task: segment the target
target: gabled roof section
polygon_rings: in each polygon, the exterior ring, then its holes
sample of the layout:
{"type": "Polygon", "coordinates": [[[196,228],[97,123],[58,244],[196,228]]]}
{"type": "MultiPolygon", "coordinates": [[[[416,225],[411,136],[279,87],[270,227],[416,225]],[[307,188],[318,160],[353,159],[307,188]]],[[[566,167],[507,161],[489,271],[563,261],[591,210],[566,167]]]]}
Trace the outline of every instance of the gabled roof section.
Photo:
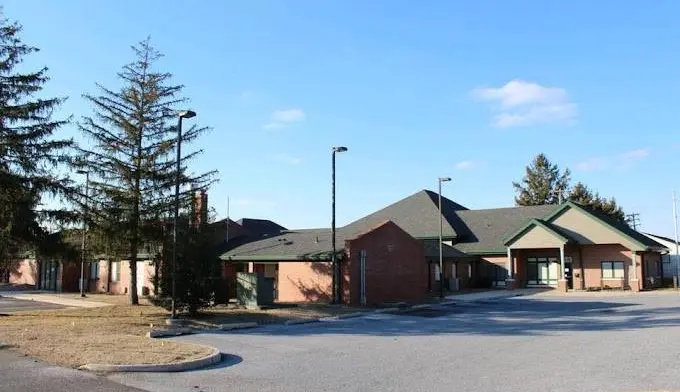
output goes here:
{"type": "Polygon", "coordinates": [[[243,218],[236,222],[253,235],[258,237],[270,235],[277,234],[288,229],[270,220],[263,219],[243,218]]]}
{"type": "Polygon", "coordinates": [[[605,227],[610,228],[641,248],[647,250],[659,250],[666,249],[666,247],[641,233],[631,228],[623,222],[619,222],[600,212],[572,201],[567,201],[561,205],[551,214],[544,219],[547,223],[554,220],[569,209],[572,208],[580,211],[593,219],[605,227]]]}
{"type": "Polygon", "coordinates": [[[533,219],[541,219],[556,209],[557,205],[539,205],[477,210],[466,210],[456,211],[450,220],[459,236],[454,246],[457,250],[472,254],[506,254],[504,240],[526,225],[533,219]]]}
{"type": "MultiPolygon", "coordinates": [[[[409,234],[416,238],[433,238],[438,237],[440,216],[438,206],[438,194],[428,190],[423,190],[396,202],[378,211],[351,223],[342,228],[346,233],[361,233],[385,221],[390,220],[409,234]]],[[[442,196],[442,214],[444,218],[442,222],[442,230],[444,238],[454,238],[457,234],[448,219],[457,211],[466,210],[466,208],[442,196]]]]}
{"type": "Polygon", "coordinates": [[[641,233],[644,235],[648,237],[650,237],[654,240],[657,240],[666,241],[672,244],[672,245],[676,245],[676,244],[680,245],[680,242],[676,242],[675,240],[668,237],[663,236],[655,234],[649,233],[641,233]]]}
{"type": "MultiPolygon", "coordinates": [[[[331,229],[309,229],[307,230],[291,230],[282,232],[276,235],[269,236],[257,241],[246,243],[228,251],[220,256],[221,260],[242,261],[281,261],[304,260],[316,261],[321,260],[330,260],[332,252],[331,229]]],[[[336,240],[338,255],[344,247],[345,233],[339,230],[336,234],[336,240]]]]}
{"type": "Polygon", "coordinates": [[[506,246],[510,245],[530,231],[533,227],[539,227],[545,230],[556,238],[560,241],[564,243],[569,243],[574,241],[565,234],[566,233],[561,233],[558,229],[548,223],[543,221],[539,219],[532,219],[526,224],[518,230],[504,240],[503,244],[506,246]]]}

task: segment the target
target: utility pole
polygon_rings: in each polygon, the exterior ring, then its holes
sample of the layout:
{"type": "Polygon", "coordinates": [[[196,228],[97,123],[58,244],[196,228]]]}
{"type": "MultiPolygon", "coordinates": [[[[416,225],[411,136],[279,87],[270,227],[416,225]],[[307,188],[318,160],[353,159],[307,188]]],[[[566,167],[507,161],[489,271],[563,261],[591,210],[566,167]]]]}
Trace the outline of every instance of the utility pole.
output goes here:
{"type": "Polygon", "coordinates": [[[636,230],[640,224],[639,213],[632,213],[626,215],[626,220],[633,229],[636,230]]]}
{"type": "Polygon", "coordinates": [[[673,191],[673,204],[674,226],[674,233],[675,251],[676,271],[674,279],[674,286],[677,290],[678,284],[680,280],[680,255],[678,241],[678,228],[677,217],[676,196],[675,191],[673,191]]]}
{"type": "Polygon", "coordinates": [[[227,197],[227,212],[226,216],[227,218],[226,235],[226,239],[227,245],[228,247],[229,235],[230,217],[230,199],[231,198],[227,197]]]}

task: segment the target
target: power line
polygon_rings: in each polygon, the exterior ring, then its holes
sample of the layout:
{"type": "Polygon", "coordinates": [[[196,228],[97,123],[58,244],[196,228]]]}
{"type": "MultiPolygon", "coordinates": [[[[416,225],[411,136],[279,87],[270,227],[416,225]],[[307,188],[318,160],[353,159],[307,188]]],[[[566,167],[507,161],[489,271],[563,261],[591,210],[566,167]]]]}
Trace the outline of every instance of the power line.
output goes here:
{"type": "Polygon", "coordinates": [[[641,226],[639,217],[640,213],[632,213],[626,215],[626,222],[635,230],[637,230],[638,226],[641,226]]]}

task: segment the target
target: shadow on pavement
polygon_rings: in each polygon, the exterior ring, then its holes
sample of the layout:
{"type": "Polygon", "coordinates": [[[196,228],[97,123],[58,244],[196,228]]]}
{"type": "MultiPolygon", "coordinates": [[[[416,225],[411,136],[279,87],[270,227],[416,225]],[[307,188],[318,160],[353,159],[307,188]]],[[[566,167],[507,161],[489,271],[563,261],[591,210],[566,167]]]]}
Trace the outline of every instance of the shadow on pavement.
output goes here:
{"type": "Polygon", "coordinates": [[[487,301],[483,304],[463,303],[445,307],[437,306],[441,311],[441,317],[432,317],[432,312],[427,312],[427,316],[402,314],[398,315],[374,314],[358,319],[325,322],[296,326],[271,326],[229,333],[234,334],[265,335],[270,336],[343,335],[405,336],[443,334],[492,335],[506,336],[541,335],[572,331],[603,331],[649,329],[672,326],[680,326],[680,306],[651,308],[628,302],[538,300],[521,298],[521,300],[505,300],[487,301]]]}

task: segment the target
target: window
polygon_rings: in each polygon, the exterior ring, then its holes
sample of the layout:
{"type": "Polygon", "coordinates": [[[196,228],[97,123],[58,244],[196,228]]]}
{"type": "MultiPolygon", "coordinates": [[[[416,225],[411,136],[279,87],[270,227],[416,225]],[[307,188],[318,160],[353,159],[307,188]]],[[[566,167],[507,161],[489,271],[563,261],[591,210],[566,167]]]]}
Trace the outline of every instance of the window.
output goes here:
{"type": "Polygon", "coordinates": [[[97,261],[93,262],[91,262],[90,267],[91,265],[91,269],[90,278],[92,280],[98,280],[99,278],[99,262],[97,261]]]}
{"type": "Polygon", "coordinates": [[[624,262],[620,261],[602,261],[601,263],[602,275],[602,279],[613,279],[624,278],[624,262]]]}
{"type": "Polygon", "coordinates": [[[120,281],[120,262],[112,262],[111,265],[111,280],[112,282],[116,282],[120,281]]]}
{"type": "Polygon", "coordinates": [[[434,267],[435,281],[440,281],[440,268],[439,264],[434,264],[434,267]]]}

